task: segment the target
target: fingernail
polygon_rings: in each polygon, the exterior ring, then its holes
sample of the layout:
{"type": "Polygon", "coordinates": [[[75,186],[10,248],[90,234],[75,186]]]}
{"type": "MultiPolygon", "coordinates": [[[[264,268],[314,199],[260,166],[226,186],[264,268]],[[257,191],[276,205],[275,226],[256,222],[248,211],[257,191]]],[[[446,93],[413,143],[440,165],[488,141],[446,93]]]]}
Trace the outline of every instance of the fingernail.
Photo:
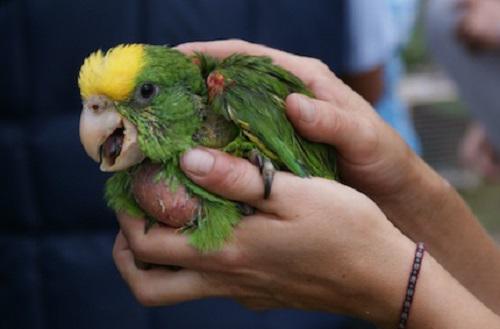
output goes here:
{"type": "Polygon", "coordinates": [[[205,175],[209,173],[212,169],[214,165],[215,160],[213,155],[206,151],[199,149],[193,149],[184,154],[182,158],[182,167],[187,171],[195,175],[205,175]]]}
{"type": "Polygon", "coordinates": [[[305,122],[311,122],[314,120],[315,116],[315,111],[314,106],[310,100],[309,100],[304,96],[299,96],[298,102],[300,113],[300,119],[305,122]]]}

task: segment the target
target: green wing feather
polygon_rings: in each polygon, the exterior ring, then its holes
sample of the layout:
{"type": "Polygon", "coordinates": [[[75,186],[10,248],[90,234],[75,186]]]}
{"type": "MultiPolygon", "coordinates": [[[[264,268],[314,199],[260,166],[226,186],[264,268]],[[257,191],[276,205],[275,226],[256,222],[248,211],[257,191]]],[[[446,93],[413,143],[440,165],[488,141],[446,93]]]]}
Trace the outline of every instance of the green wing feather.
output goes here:
{"type": "Polygon", "coordinates": [[[326,145],[309,142],[296,134],[292,125],[286,117],[284,100],[290,94],[296,92],[311,96],[312,94],[306,87],[299,78],[280,67],[273,64],[270,58],[250,56],[235,54],[216,64],[212,58],[207,59],[204,55],[198,54],[206,79],[212,68],[224,77],[224,86],[223,91],[213,97],[210,101],[212,108],[237,124],[242,130],[245,136],[251,141],[281,169],[286,169],[301,177],[316,176],[334,179],[337,177],[334,150],[326,145]],[[203,67],[203,63],[209,63],[208,67],[203,67]]]}

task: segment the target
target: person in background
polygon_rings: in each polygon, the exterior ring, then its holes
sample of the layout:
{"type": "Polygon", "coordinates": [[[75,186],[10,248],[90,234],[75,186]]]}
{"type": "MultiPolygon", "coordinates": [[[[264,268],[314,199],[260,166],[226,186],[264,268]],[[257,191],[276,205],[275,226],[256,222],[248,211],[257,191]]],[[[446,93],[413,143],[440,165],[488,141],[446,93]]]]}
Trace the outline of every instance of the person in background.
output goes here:
{"type": "Polygon", "coordinates": [[[435,58],[457,84],[460,95],[471,112],[473,118],[476,122],[472,124],[465,136],[461,149],[461,155],[467,165],[476,170],[487,178],[495,180],[500,180],[500,121],[500,115],[498,86],[500,82],[500,0],[434,0],[429,2],[426,12],[426,25],[428,44],[435,58]]]}
{"type": "Polygon", "coordinates": [[[362,72],[371,78],[366,85],[351,78],[342,76],[343,80],[350,85],[354,90],[363,95],[370,94],[364,89],[369,89],[379,94],[377,98],[364,98],[371,101],[380,116],[394,128],[416,153],[421,153],[421,147],[408,107],[399,96],[398,89],[401,78],[404,73],[404,66],[401,56],[401,52],[411,37],[420,2],[419,0],[387,0],[381,1],[359,0],[350,0],[348,6],[348,24],[350,36],[348,42],[350,56],[346,58],[349,72],[362,72]]]}

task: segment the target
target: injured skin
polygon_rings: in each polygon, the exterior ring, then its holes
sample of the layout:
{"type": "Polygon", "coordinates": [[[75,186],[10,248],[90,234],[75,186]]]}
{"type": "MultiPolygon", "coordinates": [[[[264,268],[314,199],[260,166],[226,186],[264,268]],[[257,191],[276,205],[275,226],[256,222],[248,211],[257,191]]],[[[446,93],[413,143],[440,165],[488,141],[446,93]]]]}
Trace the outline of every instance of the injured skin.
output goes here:
{"type": "Polygon", "coordinates": [[[160,222],[170,227],[177,228],[188,226],[193,223],[198,213],[200,203],[197,198],[193,198],[188,194],[183,186],[179,185],[174,193],[165,181],[156,179],[157,176],[161,169],[160,165],[147,162],[141,165],[139,169],[135,172],[132,183],[132,192],[138,204],[146,214],[160,222]]]}

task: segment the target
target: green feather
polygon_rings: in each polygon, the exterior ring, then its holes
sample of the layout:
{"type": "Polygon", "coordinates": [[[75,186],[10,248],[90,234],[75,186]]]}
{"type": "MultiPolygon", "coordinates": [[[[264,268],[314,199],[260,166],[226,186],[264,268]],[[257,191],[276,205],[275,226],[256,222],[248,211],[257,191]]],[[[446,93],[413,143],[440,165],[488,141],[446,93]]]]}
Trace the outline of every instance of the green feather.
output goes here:
{"type": "Polygon", "coordinates": [[[203,200],[202,209],[203,216],[199,219],[196,228],[186,230],[190,237],[191,244],[201,251],[219,250],[230,237],[234,226],[239,222],[241,215],[235,203],[226,201],[227,202],[215,202],[208,200],[203,200]]]}
{"type": "Polygon", "coordinates": [[[125,212],[133,217],[143,217],[144,213],[135,201],[131,192],[131,177],[128,171],[123,171],[115,174],[107,180],[105,188],[105,198],[107,201],[107,205],[116,212],[125,212]]]}
{"type": "MultiPolygon", "coordinates": [[[[135,101],[133,94],[128,100],[116,104],[118,111],[137,127],[139,147],[152,162],[162,163],[163,169],[155,179],[164,180],[174,191],[178,185],[184,185],[189,193],[200,200],[201,206],[195,225],[185,229],[185,233],[189,235],[191,244],[201,251],[218,250],[230,238],[233,228],[242,216],[236,203],[217,196],[196,185],[186,177],[179,167],[179,158],[183,152],[198,145],[216,147],[235,156],[244,157],[252,150],[257,149],[272,160],[279,169],[289,171],[301,177],[318,176],[333,179],[337,177],[334,151],[328,146],[307,141],[294,132],[293,127],[286,117],[284,100],[291,93],[297,92],[310,96],[314,96],[299,79],[289,72],[273,64],[270,58],[235,54],[222,61],[198,53],[191,59],[173,49],[157,46],[146,46],[145,66],[136,81],[137,86],[147,82],[159,86],[159,92],[151,103],[145,104],[135,101]],[[209,97],[206,80],[215,70],[224,77],[223,88],[209,97]]],[[[144,213],[136,203],[131,191],[131,180],[135,167],[116,174],[107,181],[105,195],[108,205],[116,211],[125,211],[134,216],[145,217],[144,213]]]]}
{"type": "Polygon", "coordinates": [[[302,93],[310,96],[311,93],[300,80],[287,71],[272,64],[270,59],[265,57],[252,57],[237,54],[228,58],[215,67],[216,71],[224,76],[226,86],[223,92],[216,96],[212,101],[212,107],[233,121],[264,145],[265,149],[260,145],[255,144],[264,153],[271,151],[278,158],[277,162],[281,169],[286,169],[301,177],[310,176],[316,176],[335,179],[336,175],[335,157],[333,149],[327,146],[307,141],[294,132],[293,127],[286,117],[284,99],[292,92],[302,93]]]}

